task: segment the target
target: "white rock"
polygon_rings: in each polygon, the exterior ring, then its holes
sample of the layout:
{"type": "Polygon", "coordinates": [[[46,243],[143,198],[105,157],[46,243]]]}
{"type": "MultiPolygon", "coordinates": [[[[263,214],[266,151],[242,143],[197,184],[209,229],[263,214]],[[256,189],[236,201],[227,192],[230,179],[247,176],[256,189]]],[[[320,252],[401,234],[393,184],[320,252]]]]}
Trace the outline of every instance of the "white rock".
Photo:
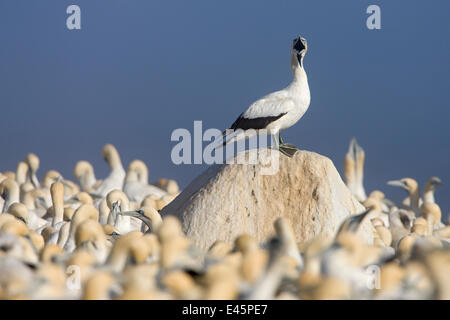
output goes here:
{"type": "MultiPolygon", "coordinates": [[[[279,161],[279,171],[272,175],[263,175],[260,171],[263,166],[259,164],[233,164],[215,165],[209,168],[198,177],[175,199],[161,211],[162,215],[176,215],[182,222],[183,230],[199,249],[205,250],[217,240],[223,240],[231,244],[237,236],[243,233],[249,233],[262,242],[274,234],[273,222],[280,216],[288,218],[294,231],[297,243],[304,243],[319,235],[333,238],[342,220],[350,215],[362,212],[364,208],[353,196],[342,180],[331,160],[316,153],[305,151],[298,151],[292,159],[280,154],[279,161]]],[[[369,221],[365,221],[360,231],[362,237],[368,244],[373,242],[373,233],[369,221]]],[[[255,155],[256,150],[244,151],[245,156],[255,155]]]]}

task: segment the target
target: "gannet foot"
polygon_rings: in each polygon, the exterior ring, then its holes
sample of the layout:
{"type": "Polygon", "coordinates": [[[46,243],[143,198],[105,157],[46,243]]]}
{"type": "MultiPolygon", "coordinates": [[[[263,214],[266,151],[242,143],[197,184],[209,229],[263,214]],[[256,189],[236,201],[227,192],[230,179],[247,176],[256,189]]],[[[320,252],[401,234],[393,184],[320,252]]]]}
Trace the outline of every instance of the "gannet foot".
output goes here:
{"type": "Polygon", "coordinates": [[[289,157],[292,157],[298,150],[294,145],[290,144],[281,144],[279,147],[279,151],[283,154],[289,157]]]}

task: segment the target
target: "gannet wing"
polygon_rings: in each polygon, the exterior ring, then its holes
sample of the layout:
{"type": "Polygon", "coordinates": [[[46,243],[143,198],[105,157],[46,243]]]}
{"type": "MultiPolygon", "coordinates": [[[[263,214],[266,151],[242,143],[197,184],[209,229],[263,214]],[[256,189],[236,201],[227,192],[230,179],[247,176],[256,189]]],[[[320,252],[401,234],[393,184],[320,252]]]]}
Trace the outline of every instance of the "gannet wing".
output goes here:
{"type": "Polygon", "coordinates": [[[241,129],[245,130],[252,129],[258,130],[266,128],[271,123],[279,119],[285,115],[295,107],[294,101],[290,98],[285,98],[273,97],[275,98],[266,97],[254,102],[245,112],[240,115],[230,128],[234,130],[241,129]]]}
{"type": "Polygon", "coordinates": [[[255,102],[244,112],[236,119],[229,129],[235,130],[233,132],[227,135],[227,131],[222,132],[222,136],[226,136],[225,142],[224,142],[218,147],[222,147],[231,142],[236,141],[236,135],[238,131],[251,129],[258,130],[267,128],[271,123],[281,118],[290,111],[295,108],[295,103],[291,98],[281,95],[281,92],[275,92],[255,102]]]}

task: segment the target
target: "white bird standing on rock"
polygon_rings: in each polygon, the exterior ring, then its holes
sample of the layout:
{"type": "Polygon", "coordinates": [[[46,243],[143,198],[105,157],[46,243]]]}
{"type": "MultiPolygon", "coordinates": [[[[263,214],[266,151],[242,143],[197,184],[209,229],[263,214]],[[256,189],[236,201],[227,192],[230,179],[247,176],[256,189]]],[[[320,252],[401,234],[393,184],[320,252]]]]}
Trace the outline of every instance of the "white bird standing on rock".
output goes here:
{"type": "MultiPolygon", "coordinates": [[[[290,85],[282,90],[267,95],[253,103],[246,111],[242,113],[230,127],[234,132],[225,131],[222,135],[227,135],[222,147],[231,142],[237,141],[243,138],[248,138],[252,135],[256,134],[258,130],[264,129],[268,130],[270,134],[274,135],[278,134],[280,130],[286,129],[292,126],[302,117],[309,107],[310,101],[310,93],[307,76],[303,64],[303,59],[307,51],[307,42],[305,38],[300,37],[293,39],[291,62],[291,68],[294,74],[294,78],[290,85]],[[235,135],[242,130],[247,134],[244,135],[235,135]],[[252,133],[245,131],[252,129],[252,133]]],[[[279,134],[279,151],[291,158],[298,149],[291,144],[285,144],[279,134]]]]}

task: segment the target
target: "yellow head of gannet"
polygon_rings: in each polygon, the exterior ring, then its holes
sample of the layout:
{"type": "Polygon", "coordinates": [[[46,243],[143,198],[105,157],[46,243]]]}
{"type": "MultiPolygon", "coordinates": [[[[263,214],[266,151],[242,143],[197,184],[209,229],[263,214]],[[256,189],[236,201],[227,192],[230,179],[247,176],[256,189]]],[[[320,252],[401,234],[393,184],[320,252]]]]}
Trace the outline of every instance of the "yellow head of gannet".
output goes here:
{"type": "Polygon", "coordinates": [[[403,262],[409,259],[415,242],[417,238],[417,235],[413,234],[409,235],[407,235],[402,238],[398,241],[396,253],[400,260],[401,261],[403,262]]]}
{"type": "MultiPolygon", "coordinates": [[[[104,233],[107,237],[110,240],[115,240],[119,238],[120,234],[117,228],[110,224],[103,224],[102,226],[104,233]]],[[[113,242],[115,241],[111,241],[113,242]]]]}
{"type": "Polygon", "coordinates": [[[115,286],[116,282],[115,277],[111,273],[103,271],[97,271],[89,277],[83,289],[83,299],[88,300],[100,300],[111,299],[111,293],[117,291],[117,287],[115,286]]]}
{"type": "Polygon", "coordinates": [[[173,179],[169,179],[166,185],[165,190],[169,193],[167,194],[174,196],[172,195],[177,195],[179,192],[180,191],[178,183],[174,180],[173,179]]]}
{"type": "Polygon", "coordinates": [[[107,144],[103,147],[102,152],[102,156],[109,166],[111,170],[113,170],[117,168],[121,168],[123,169],[122,163],[118,152],[116,148],[111,144],[107,144]]]}
{"type": "Polygon", "coordinates": [[[91,190],[96,182],[96,179],[92,165],[87,161],[82,160],[77,162],[75,166],[73,171],[73,175],[79,183],[81,187],[81,190],[86,191],[87,191],[91,190]]]}
{"type": "Polygon", "coordinates": [[[381,201],[382,200],[385,198],[385,194],[382,191],[378,190],[373,190],[369,195],[368,199],[369,198],[373,198],[381,201]]]}
{"type": "Polygon", "coordinates": [[[419,187],[417,181],[411,178],[402,178],[404,179],[388,181],[388,185],[400,187],[408,192],[410,200],[410,204],[411,208],[415,213],[417,216],[419,213],[419,199],[420,201],[419,187]]]}
{"type": "Polygon", "coordinates": [[[12,179],[8,178],[7,177],[0,185],[0,195],[4,200],[3,208],[2,212],[6,212],[13,203],[19,202],[20,189],[16,181],[12,179]]]}
{"type": "Polygon", "coordinates": [[[14,216],[18,219],[23,221],[24,223],[28,225],[29,221],[28,209],[27,208],[24,204],[17,202],[11,205],[8,211],[8,212],[14,216]]]}
{"type": "Polygon", "coordinates": [[[25,161],[29,168],[28,172],[30,181],[32,182],[36,189],[37,188],[39,187],[39,182],[37,178],[36,173],[39,168],[40,161],[38,157],[38,156],[33,153],[30,153],[26,156],[25,161]]]}
{"type": "Polygon", "coordinates": [[[17,236],[24,236],[28,234],[29,230],[26,225],[23,221],[17,219],[13,219],[4,223],[0,228],[0,233],[6,233],[13,234],[17,236]]]}
{"type": "Polygon", "coordinates": [[[93,220],[98,221],[99,216],[99,212],[93,205],[87,204],[83,204],[76,210],[74,214],[70,223],[70,229],[68,238],[64,246],[65,249],[70,251],[75,248],[75,235],[76,231],[80,224],[89,219],[93,220]]]}
{"type": "Polygon", "coordinates": [[[107,239],[103,229],[101,225],[97,221],[89,219],[79,225],[75,233],[75,241],[77,248],[83,247],[87,249],[95,258],[98,263],[103,263],[107,256],[107,239]]]}
{"type": "Polygon", "coordinates": [[[56,261],[58,257],[62,255],[64,251],[61,247],[55,244],[47,244],[42,250],[40,256],[40,261],[43,263],[48,263],[56,261]]]}
{"type": "Polygon", "coordinates": [[[11,171],[7,171],[2,174],[7,178],[15,180],[16,179],[15,172],[11,171]]]}
{"type": "Polygon", "coordinates": [[[128,198],[125,193],[119,190],[114,190],[109,192],[106,198],[108,209],[109,207],[110,211],[107,222],[113,225],[118,229],[121,234],[125,234],[132,230],[139,229],[142,223],[141,221],[132,222],[130,216],[123,215],[119,215],[118,212],[124,212],[129,211],[130,207],[130,203],[128,198]]]}
{"type": "Polygon", "coordinates": [[[183,271],[179,270],[174,271],[170,272],[163,277],[161,283],[167,288],[169,292],[177,298],[182,299],[186,299],[190,297],[194,298],[193,292],[197,292],[196,293],[197,298],[200,298],[199,294],[199,289],[196,285],[194,279],[187,273],[183,271]]]}
{"type": "Polygon", "coordinates": [[[239,272],[244,281],[251,284],[255,283],[262,277],[267,265],[269,259],[269,255],[267,251],[261,249],[256,239],[251,236],[247,234],[239,235],[235,240],[235,251],[242,252],[242,262],[240,267],[239,272]]]}
{"type": "Polygon", "coordinates": [[[178,264],[182,264],[186,262],[191,263],[191,258],[188,251],[191,245],[190,240],[184,236],[184,235],[180,221],[174,216],[166,216],[163,220],[163,224],[158,228],[157,233],[158,238],[161,244],[161,257],[160,262],[162,267],[166,269],[178,264]]]}
{"type": "Polygon", "coordinates": [[[74,199],[78,201],[82,204],[94,204],[94,200],[93,199],[88,193],[83,191],[76,194],[73,198],[74,199]]]}
{"type": "Polygon", "coordinates": [[[140,160],[134,160],[129,164],[128,168],[128,172],[133,171],[137,172],[138,181],[143,184],[148,184],[148,178],[149,174],[148,172],[148,168],[144,162],[140,160]]]}
{"type": "Polygon", "coordinates": [[[26,183],[27,182],[28,170],[28,166],[24,161],[20,161],[17,166],[16,169],[16,175],[15,179],[19,186],[26,183]]]}
{"type": "Polygon", "coordinates": [[[107,264],[116,272],[121,272],[127,263],[139,264],[144,262],[148,256],[149,252],[147,244],[144,240],[141,232],[134,231],[122,236],[116,240],[107,260],[107,264]]]}
{"type": "Polygon", "coordinates": [[[50,188],[51,185],[55,182],[60,182],[64,181],[62,174],[55,170],[50,170],[46,172],[42,180],[42,187],[45,188],[50,188]]]}
{"type": "Polygon", "coordinates": [[[91,219],[87,219],[80,224],[77,229],[75,233],[75,240],[77,247],[82,245],[87,242],[96,242],[104,244],[106,243],[106,236],[102,227],[97,221],[91,219]]]}
{"type": "Polygon", "coordinates": [[[113,190],[107,194],[106,201],[107,201],[107,205],[110,210],[113,210],[113,207],[116,203],[118,206],[118,210],[121,211],[128,211],[130,206],[128,198],[125,193],[120,190],[113,190]]]}
{"type": "Polygon", "coordinates": [[[76,228],[79,225],[86,220],[91,219],[97,221],[98,221],[99,216],[99,212],[98,211],[93,205],[89,204],[83,204],[76,210],[72,218],[71,222],[72,226],[76,228]]]}
{"type": "Polygon", "coordinates": [[[155,195],[152,194],[147,196],[142,200],[141,205],[141,207],[152,207],[158,210],[158,207],[157,200],[160,198],[155,195]]]}
{"type": "Polygon", "coordinates": [[[165,242],[181,237],[184,237],[184,235],[180,221],[175,217],[173,216],[167,216],[163,219],[163,223],[161,226],[158,230],[157,234],[159,239],[162,243],[165,242]]]}

